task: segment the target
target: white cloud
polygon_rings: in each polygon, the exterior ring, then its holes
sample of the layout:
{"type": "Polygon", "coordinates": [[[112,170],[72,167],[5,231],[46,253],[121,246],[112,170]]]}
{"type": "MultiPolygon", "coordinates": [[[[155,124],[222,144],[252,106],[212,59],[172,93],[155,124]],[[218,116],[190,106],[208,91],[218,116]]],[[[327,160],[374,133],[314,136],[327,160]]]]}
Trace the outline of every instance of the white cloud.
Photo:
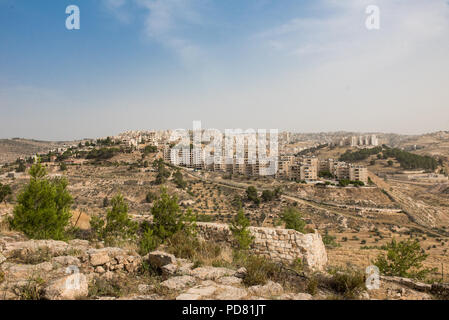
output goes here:
{"type": "Polygon", "coordinates": [[[114,15],[117,19],[123,23],[129,23],[131,20],[131,16],[127,10],[125,10],[125,6],[127,5],[128,1],[126,0],[102,0],[104,5],[106,9],[114,15]]]}
{"type": "Polygon", "coordinates": [[[197,26],[202,24],[201,15],[194,9],[195,1],[189,0],[136,0],[139,5],[147,9],[148,13],[145,22],[145,30],[147,35],[152,39],[172,50],[177,54],[186,65],[193,65],[199,62],[200,58],[203,53],[199,46],[185,34],[185,30],[192,26],[197,26]]]}
{"type": "Polygon", "coordinates": [[[132,15],[126,6],[134,6],[137,8],[145,10],[144,33],[149,39],[162,45],[175,53],[181,60],[187,66],[198,63],[201,59],[203,52],[198,44],[193,41],[195,35],[186,33],[193,26],[201,26],[203,22],[197,6],[199,0],[103,0],[104,6],[111,12],[121,21],[125,23],[130,22],[132,15]]]}

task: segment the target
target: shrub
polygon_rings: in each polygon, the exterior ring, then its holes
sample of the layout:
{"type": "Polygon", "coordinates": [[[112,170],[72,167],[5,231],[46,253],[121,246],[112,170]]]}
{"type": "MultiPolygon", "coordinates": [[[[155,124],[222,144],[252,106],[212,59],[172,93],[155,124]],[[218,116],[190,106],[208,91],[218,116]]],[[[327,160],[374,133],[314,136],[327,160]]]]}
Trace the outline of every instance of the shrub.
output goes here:
{"type": "Polygon", "coordinates": [[[273,192],[269,190],[265,190],[262,192],[262,196],[261,196],[264,202],[268,202],[273,200],[275,196],[274,192],[273,192]]]}
{"type": "Polygon", "coordinates": [[[153,203],[153,201],[157,199],[157,195],[153,192],[149,191],[146,195],[145,200],[147,203],[153,203]]]}
{"type": "Polygon", "coordinates": [[[6,204],[7,199],[12,193],[11,187],[8,185],[4,185],[0,183],[0,203],[3,202],[6,204]]]}
{"type": "Polygon", "coordinates": [[[240,196],[237,195],[236,194],[231,202],[231,204],[235,209],[240,210],[242,207],[242,200],[240,196]]]}
{"type": "Polygon", "coordinates": [[[318,292],[318,286],[319,280],[317,275],[314,274],[308,278],[306,288],[306,292],[312,295],[316,295],[318,292]]]}
{"type": "Polygon", "coordinates": [[[108,244],[112,244],[117,242],[134,238],[137,230],[137,223],[131,220],[128,215],[128,206],[121,195],[116,195],[111,201],[112,208],[107,212],[105,221],[98,217],[94,216],[91,220],[91,226],[98,238],[98,239],[103,240],[108,244]]]}
{"type": "Polygon", "coordinates": [[[263,285],[270,279],[276,277],[276,275],[280,273],[280,267],[273,262],[261,256],[250,255],[245,259],[244,264],[247,271],[243,280],[243,282],[246,286],[263,285]]]}
{"type": "Polygon", "coordinates": [[[185,189],[187,187],[187,183],[183,178],[183,176],[180,170],[177,170],[173,176],[174,183],[175,183],[177,187],[181,189],[185,189]]]}
{"type": "Polygon", "coordinates": [[[39,277],[34,277],[36,278],[31,278],[27,280],[25,285],[16,288],[16,292],[17,292],[20,300],[43,300],[42,296],[44,288],[44,284],[45,284],[43,279],[39,277]]]}
{"type": "Polygon", "coordinates": [[[288,229],[292,229],[300,232],[303,233],[305,232],[304,228],[306,224],[304,220],[302,219],[302,215],[298,210],[297,208],[291,207],[286,207],[281,214],[281,219],[285,224],[285,228],[288,229]]]}
{"type": "Polygon", "coordinates": [[[162,240],[164,240],[172,236],[179,231],[185,228],[185,223],[186,217],[184,217],[178,204],[178,199],[176,195],[172,196],[168,196],[166,188],[162,188],[162,191],[159,200],[157,200],[151,210],[153,217],[153,226],[154,234],[162,240]]]}
{"type": "Polygon", "coordinates": [[[143,234],[141,236],[139,244],[140,253],[141,255],[145,255],[152,251],[156,249],[160,243],[160,240],[155,236],[153,231],[149,226],[145,226],[143,234]]]}
{"type": "Polygon", "coordinates": [[[321,178],[325,178],[330,179],[334,178],[334,176],[330,171],[326,170],[324,171],[320,171],[318,175],[321,178]]]}
{"type": "Polygon", "coordinates": [[[62,240],[66,238],[66,229],[69,224],[71,216],[70,207],[73,201],[71,196],[67,190],[68,183],[66,179],[55,179],[51,180],[46,177],[47,173],[40,163],[36,163],[30,170],[31,179],[29,183],[18,197],[18,203],[14,209],[13,216],[9,221],[12,229],[21,231],[31,238],[36,239],[47,239],[62,240]]]}
{"type": "Polygon", "coordinates": [[[108,198],[109,197],[105,197],[103,200],[103,208],[105,208],[109,206],[110,204],[110,202],[108,198]]]}
{"type": "Polygon", "coordinates": [[[94,149],[89,152],[86,156],[86,159],[101,160],[106,160],[110,159],[116,155],[120,150],[117,148],[102,148],[100,149],[94,149]]]}
{"type": "Polygon", "coordinates": [[[339,245],[336,241],[336,237],[334,236],[329,235],[328,231],[327,229],[322,237],[322,238],[324,245],[328,248],[334,248],[339,246],[339,245]]]}
{"type": "Polygon", "coordinates": [[[61,172],[62,171],[67,171],[68,167],[67,169],[67,164],[65,162],[61,162],[59,166],[61,172]]]}
{"type": "Polygon", "coordinates": [[[254,239],[254,238],[251,234],[249,229],[250,223],[246,217],[244,213],[243,209],[240,209],[237,214],[234,218],[231,224],[230,228],[233,235],[237,243],[239,249],[244,250],[248,250],[254,239]]]}
{"type": "Polygon", "coordinates": [[[152,145],[148,146],[146,146],[143,151],[143,153],[145,156],[151,153],[156,153],[157,151],[157,147],[152,145]]]}
{"type": "Polygon", "coordinates": [[[154,161],[153,165],[157,172],[156,181],[155,179],[155,184],[160,185],[160,184],[164,184],[166,181],[170,176],[171,175],[169,170],[167,169],[166,168],[164,163],[162,159],[157,159],[159,160],[154,161]]]}
{"type": "Polygon", "coordinates": [[[23,161],[19,161],[18,166],[16,170],[17,173],[21,173],[26,171],[26,166],[24,162],[23,161]]]}
{"type": "Polygon", "coordinates": [[[101,278],[97,277],[89,284],[88,293],[88,297],[100,297],[104,296],[109,297],[116,297],[116,298],[120,297],[124,294],[124,290],[122,288],[122,283],[118,279],[106,280],[105,278],[101,278]]]}
{"type": "Polygon", "coordinates": [[[354,267],[349,266],[345,268],[334,268],[329,270],[329,272],[332,276],[329,283],[330,287],[345,298],[348,299],[353,299],[357,298],[357,295],[361,293],[365,288],[365,277],[363,272],[359,270],[354,267]]]}
{"type": "Polygon", "coordinates": [[[379,269],[382,274],[390,276],[396,276],[423,279],[430,273],[434,271],[434,269],[423,268],[422,262],[429,256],[423,252],[419,244],[418,240],[409,240],[397,242],[394,238],[386,247],[387,251],[386,256],[383,254],[379,254],[379,255],[374,263],[379,269]]]}
{"type": "Polygon", "coordinates": [[[202,241],[190,233],[183,230],[173,235],[167,242],[168,248],[166,249],[177,257],[191,260],[196,265],[220,265],[224,263],[221,255],[222,253],[222,247],[214,242],[208,241],[202,241]]]}
{"type": "Polygon", "coordinates": [[[258,204],[260,203],[260,199],[258,198],[258,194],[257,189],[253,186],[249,186],[246,191],[247,199],[250,201],[255,202],[253,203],[258,204]]]}

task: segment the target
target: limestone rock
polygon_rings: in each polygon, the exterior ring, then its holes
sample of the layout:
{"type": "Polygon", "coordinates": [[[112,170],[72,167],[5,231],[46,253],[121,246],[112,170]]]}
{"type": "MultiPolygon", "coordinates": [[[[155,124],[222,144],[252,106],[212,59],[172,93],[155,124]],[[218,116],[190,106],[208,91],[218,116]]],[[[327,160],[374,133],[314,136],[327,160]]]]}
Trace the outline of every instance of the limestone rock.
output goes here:
{"type": "Polygon", "coordinates": [[[242,283],[242,279],[234,276],[226,276],[228,277],[223,277],[217,280],[218,283],[225,285],[239,285],[242,283]]]}
{"type": "Polygon", "coordinates": [[[200,300],[201,296],[202,295],[196,294],[194,294],[184,293],[176,297],[176,300],[200,300]]]}
{"type": "Polygon", "coordinates": [[[257,296],[268,297],[278,296],[282,294],[283,292],[283,287],[279,284],[272,281],[268,281],[265,285],[259,285],[253,286],[248,288],[248,291],[252,294],[257,296]]]}
{"type": "Polygon", "coordinates": [[[191,271],[191,275],[202,280],[216,280],[222,277],[234,275],[235,271],[231,269],[225,268],[216,267],[212,267],[206,266],[208,267],[200,267],[195,269],[191,271]]]}
{"type": "Polygon", "coordinates": [[[81,264],[80,260],[78,258],[71,256],[58,256],[60,257],[55,257],[50,261],[53,263],[60,264],[58,265],[65,266],[74,266],[79,267],[81,264]]]}
{"type": "Polygon", "coordinates": [[[285,294],[281,295],[279,299],[282,300],[312,300],[312,295],[305,293],[299,293],[293,294],[295,293],[288,293],[290,294],[285,294]]]}
{"type": "Polygon", "coordinates": [[[238,278],[242,278],[242,279],[246,276],[247,272],[247,269],[244,267],[242,267],[238,269],[234,275],[234,276],[238,278]]]}
{"type": "Polygon", "coordinates": [[[160,251],[155,251],[151,252],[147,255],[149,263],[153,266],[155,267],[159,267],[159,268],[169,264],[176,264],[176,259],[174,255],[170,254],[160,251]]]}
{"type": "Polygon", "coordinates": [[[87,297],[88,293],[88,284],[87,279],[85,275],[80,273],[76,273],[53,281],[44,289],[44,298],[51,300],[72,300],[87,297]]]}
{"type": "Polygon", "coordinates": [[[45,262],[40,264],[34,265],[29,265],[17,264],[5,262],[2,266],[2,268],[5,274],[5,279],[8,279],[8,281],[15,281],[29,279],[34,277],[38,277],[47,278],[49,272],[53,270],[53,265],[49,262],[45,262]]]}
{"type": "Polygon", "coordinates": [[[220,286],[215,294],[215,299],[220,300],[240,300],[244,298],[248,295],[247,291],[244,289],[232,286],[231,286],[224,285],[220,286]]]}
{"type": "Polygon", "coordinates": [[[176,274],[178,269],[178,265],[174,264],[167,264],[161,268],[163,276],[172,276],[176,274]]]}
{"type": "Polygon", "coordinates": [[[14,256],[19,257],[24,257],[27,255],[36,253],[40,250],[46,250],[52,256],[57,256],[62,255],[69,249],[69,245],[63,241],[47,240],[28,240],[30,241],[8,242],[4,242],[2,254],[7,258],[14,256]]]}
{"type": "Polygon", "coordinates": [[[153,285],[142,284],[139,284],[138,287],[138,292],[142,294],[146,294],[155,288],[154,287],[153,285]]]}
{"type": "Polygon", "coordinates": [[[95,249],[93,250],[89,250],[88,252],[90,259],[90,263],[93,267],[103,265],[110,261],[110,259],[108,251],[104,249],[95,249]]]}
{"type": "Polygon", "coordinates": [[[207,286],[201,285],[189,289],[186,293],[189,294],[199,295],[201,297],[199,298],[203,298],[211,296],[217,291],[218,287],[213,285],[207,286]]]}
{"type": "Polygon", "coordinates": [[[168,279],[162,282],[161,285],[169,289],[174,290],[181,290],[188,286],[189,285],[191,285],[195,283],[195,279],[191,276],[179,276],[168,279]]]}

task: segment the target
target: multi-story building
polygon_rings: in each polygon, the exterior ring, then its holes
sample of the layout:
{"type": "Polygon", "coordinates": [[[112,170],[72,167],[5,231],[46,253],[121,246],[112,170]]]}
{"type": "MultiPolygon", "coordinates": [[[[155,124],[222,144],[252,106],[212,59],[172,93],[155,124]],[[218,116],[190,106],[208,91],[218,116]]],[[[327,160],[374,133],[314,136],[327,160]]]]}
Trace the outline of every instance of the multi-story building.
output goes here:
{"type": "Polygon", "coordinates": [[[305,164],[300,166],[300,180],[303,181],[316,181],[317,179],[317,169],[316,165],[309,165],[305,164]]]}
{"type": "Polygon", "coordinates": [[[350,165],[349,168],[349,180],[354,181],[360,181],[366,184],[368,183],[368,172],[367,168],[362,166],[350,165]]]}
{"type": "Polygon", "coordinates": [[[237,155],[213,155],[206,160],[206,153],[204,149],[195,149],[185,148],[177,149],[166,146],[163,150],[164,160],[175,165],[185,166],[189,168],[195,168],[248,176],[254,176],[267,175],[272,175],[278,178],[292,180],[312,182],[318,180],[319,172],[329,172],[338,180],[346,179],[356,181],[368,182],[368,172],[366,168],[362,166],[353,165],[343,162],[339,162],[331,159],[320,161],[315,157],[298,157],[287,155],[278,157],[274,167],[276,170],[272,171],[266,170],[274,164],[269,161],[259,161],[258,157],[249,159],[249,155],[252,154],[245,145],[243,155],[243,159],[237,155]]]}

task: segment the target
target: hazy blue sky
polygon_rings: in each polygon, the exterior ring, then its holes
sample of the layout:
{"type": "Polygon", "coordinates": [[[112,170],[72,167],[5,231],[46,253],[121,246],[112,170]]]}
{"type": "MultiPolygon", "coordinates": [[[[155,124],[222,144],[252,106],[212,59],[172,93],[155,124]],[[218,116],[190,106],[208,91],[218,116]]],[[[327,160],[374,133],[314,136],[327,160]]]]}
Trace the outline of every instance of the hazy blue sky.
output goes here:
{"type": "Polygon", "coordinates": [[[201,120],[205,128],[264,128],[293,129],[303,132],[334,131],[383,131],[403,133],[419,133],[449,129],[449,4],[445,0],[147,0],[0,0],[0,138],[21,137],[44,139],[70,139],[112,135],[128,129],[191,128],[193,120],[201,120]],[[65,8],[73,3],[81,9],[81,30],[69,31],[65,28],[65,8]],[[380,30],[370,31],[365,28],[366,5],[378,5],[381,11],[380,30]]]}

